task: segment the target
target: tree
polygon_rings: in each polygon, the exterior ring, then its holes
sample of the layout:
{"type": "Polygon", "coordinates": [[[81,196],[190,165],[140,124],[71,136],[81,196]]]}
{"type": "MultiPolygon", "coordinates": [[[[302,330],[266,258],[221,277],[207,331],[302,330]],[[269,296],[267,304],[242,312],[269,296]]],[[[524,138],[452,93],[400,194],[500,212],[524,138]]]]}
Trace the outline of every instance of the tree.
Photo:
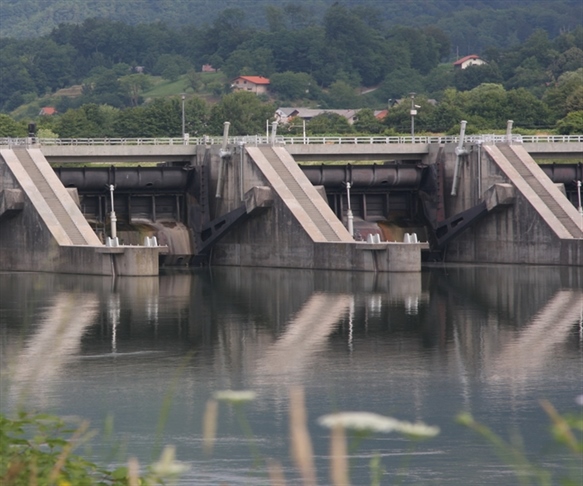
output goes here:
{"type": "Polygon", "coordinates": [[[4,114],[0,114],[0,137],[11,137],[15,138],[27,136],[27,128],[24,123],[20,123],[15,121],[8,115],[4,114]]]}
{"type": "Polygon", "coordinates": [[[99,106],[95,104],[87,104],[77,109],[71,109],[59,116],[57,123],[55,125],[55,132],[62,138],[89,138],[109,136],[113,131],[113,121],[111,116],[111,112],[107,112],[99,106]]]}
{"type": "Polygon", "coordinates": [[[523,87],[515,90],[511,90],[507,92],[506,101],[507,111],[506,115],[508,119],[512,119],[517,127],[526,127],[530,128],[545,127],[549,125],[549,111],[547,106],[534,95],[523,87]]]}
{"type": "Polygon", "coordinates": [[[342,69],[347,72],[356,71],[361,79],[364,85],[369,86],[379,83],[384,77],[388,71],[387,54],[386,44],[380,33],[367,25],[362,18],[335,2],[326,13],[324,20],[326,47],[330,52],[337,53],[336,58],[342,59],[342,69]]]}
{"type": "Polygon", "coordinates": [[[343,134],[350,133],[353,131],[352,127],[346,118],[336,113],[330,112],[325,112],[312,118],[307,124],[307,132],[312,135],[323,134],[327,134],[331,135],[336,134],[343,134]]]}
{"type": "Polygon", "coordinates": [[[7,49],[0,51],[0,106],[7,110],[8,107],[4,108],[3,105],[16,93],[24,94],[25,93],[36,93],[36,85],[22,61],[22,59],[10,52],[6,52],[7,49]]]}
{"type": "Polygon", "coordinates": [[[451,52],[451,41],[449,35],[440,28],[435,25],[429,25],[423,28],[423,33],[427,36],[433,38],[437,46],[440,60],[443,60],[448,58],[451,52]]]}
{"type": "Polygon", "coordinates": [[[502,82],[502,77],[496,63],[492,62],[487,64],[470,66],[465,69],[457,69],[454,76],[454,87],[460,91],[468,91],[482,84],[489,83],[493,83],[497,84],[502,82]]]}
{"type": "Polygon", "coordinates": [[[574,111],[569,113],[566,117],[560,120],[557,124],[557,129],[560,134],[568,135],[569,134],[579,134],[583,133],[583,111],[574,111]]]}
{"type": "Polygon", "coordinates": [[[268,78],[275,69],[273,59],[273,55],[272,50],[264,47],[253,49],[243,47],[236,50],[228,57],[223,66],[222,69],[229,78],[234,78],[240,75],[260,75],[268,78]]]}
{"type": "Polygon", "coordinates": [[[106,104],[117,107],[122,107],[125,105],[124,100],[124,90],[118,78],[118,74],[112,69],[108,69],[103,67],[98,67],[91,71],[90,77],[85,80],[85,93],[87,97],[87,101],[93,103],[106,104]]]}
{"type": "Polygon", "coordinates": [[[195,96],[186,100],[185,105],[185,132],[195,136],[201,136],[208,133],[209,127],[210,107],[204,100],[195,96]]]}
{"type": "Polygon", "coordinates": [[[359,111],[357,115],[357,119],[353,125],[353,127],[356,132],[363,133],[377,134],[382,132],[385,127],[384,126],[381,121],[376,118],[372,109],[365,108],[359,111]]]}
{"type": "Polygon", "coordinates": [[[544,88],[546,84],[551,80],[548,71],[539,64],[535,57],[531,57],[524,60],[521,65],[514,70],[514,75],[504,83],[508,89],[521,87],[535,89],[544,88]]]}
{"type": "Polygon", "coordinates": [[[389,37],[407,47],[410,54],[410,67],[422,74],[425,75],[438,65],[441,57],[440,49],[441,45],[437,39],[437,36],[429,35],[418,29],[409,27],[403,27],[399,26],[392,29],[389,33],[389,37]]]}
{"type": "Polygon", "coordinates": [[[464,97],[465,105],[465,110],[468,115],[468,121],[480,128],[504,128],[509,117],[509,113],[507,107],[507,94],[503,86],[499,84],[486,83],[477,87],[466,93],[464,97]]]}
{"type": "Polygon", "coordinates": [[[442,98],[435,108],[430,119],[428,121],[428,128],[434,132],[449,132],[455,127],[459,125],[461,121],[467,117],[465,113],[462,101],[462,97],[458,91],[454,88],[448,88],[444,93],[442,98]]]}
{"type": "Polygon", "coordinates": [[[199,90],[203,85],[202,74],[194,69],[192,69],[188,71],[187,76],[188,83],[190,87],[195,92],[199,90]]]}
{"type": "Polygon", "coordinates": [[[411,92],[423,92],[423,78],[416,70],[409,68],[401,68],[389,74],[382,83],[379,89],[385,99],[398,99],[407,96],[411,92]]]}
{"type": "MultiPolygon", "coordinates": [[[[383,121],[384,124],[398,132],[405,133],[410,133],[411,123],[411,99],[405,98],[398,104],[393,107],[383,121]]],[[[421,96],[416,96],[414,100],[415,104],[421,106],[417,109],[417,113],[414,120],[416,132],[427,130],[433,117],[433,113],[435,109],[431,103],[425,98],[421,96]]]]}
{"type": "Polygon", "coordinates": [[[140,107],[128,108],[121,111],[114,122],[113,127],[114,134],[119,137],[130,138],[134,138],[151,136],[151,134],[146,131],[146,111],[145,107],[139,106],[140,107]]]}
{"type": "Polygon", "coordinates": [[[355,92],[354,88],[344,81],[336,81],[331,85],[326,97],[328,107],[332,108],[343,109],[355,108],[359,106],[359,102],[357,94],[355,92]]]}
{"type": "Polygon", "coordinates": [[[574,71],[583,66],[583,51],[581,48],[573,46],[556,57],[550,65],[550,69],[552,70],[554,76],[558,77],[562,74],[569,71],[574,71]]]}
{"type": "Polygon", "coordinates": [[[265,5],[265,14],[268,25],[271,32],[276,32],[285,30],[285,18],[283,10],[281,8],[271,5],[265,5]]]}
{"type": "Polygon", "coordinates": [[[569,95],[566,100],[566,108],[568,112],[577,111],[583,111],[583,85],[582,85],[575,88],[569,95]]]}
{"type": "Polygon", "coordinates": [[[162,76],[165,79],[172,81],[177,80],[179,76],[186,73],[192,66],[188,60],[181,55],[171,54],[161,54],[152,69],[153,74],[162,76]]]}
{"type": "Polygon", "coordinates": [[[289,71],[282,73],[275,73],[270,76],[270,90],[281,99],[286,101],[299,100],[305,98],[310,98],[314,96],[315,90],[319,90],[315,81],[308,73],[296,73],[289,71]]]}
{"type": "Polygon", "coordinates": [[[547,104],[555,120],[565,117],[568,112],[567,101],[572,94],[576,92],[579,88],[583,86],[583,68],[580,68],[576,71],[566,72],[559,77],[555,85],[549,88],[545,93],[542,100],[547,104]]]}
{"type": "Polygon", "coordinates": [[[276,109],[271,105],[262,103],[255,94],[245,91],[239,91],[224,96],[220,102],[212,107],[209,123],[209,129],[211,134],[222,134],[224,122],[230,122],[230,133],[235,136],[242,135],[253,135],[263,132],[267,120],[272,120],[276,109]]]}
{"type": "Polygon", "coordinates": [[[143,136],[150,137],[180,137],[182,134],[182,124],[181,126],[182,114],[181,99],[177,97],[168,99],[157,98],[145,106],[143,117],[143,136]]]}
{"type": "Polygon", "coordinates": [[[140,102],[141,93],[151,87],[152,83],[150,76],[142,74],[132,74],[130,75],[122,76],[119,80],[121,86],[131,103],[131,106],[137,106],[140,102]]]}
{"type": "Polygon", "coordinates": [[[441,64],[435,68],[425,77],[424,84],[427,93],[435,95],[453,86],[454,74],[454,67],[450,64],[441,64]]]}

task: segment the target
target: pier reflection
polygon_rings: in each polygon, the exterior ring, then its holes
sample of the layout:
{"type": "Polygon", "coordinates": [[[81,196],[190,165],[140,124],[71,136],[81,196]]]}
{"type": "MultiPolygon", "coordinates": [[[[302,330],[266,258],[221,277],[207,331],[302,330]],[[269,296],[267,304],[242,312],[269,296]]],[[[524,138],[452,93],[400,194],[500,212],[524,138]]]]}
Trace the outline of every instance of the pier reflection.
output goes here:
{"type": "Polygon", "coordinates": [[[98,301],[94,293],[82,293],[74,294],[59,292],[40,318],[41,322],[26,342],[9,372],[10,379],[13,384],[10,395],[13,403],[43,408],[53,406],[52,399],[60,383],[80,351],[82,337],[88,327],[93,324],[97,315],[98,301]]]}
{"type": "Polygon", "coordinates": [[[516,393],[554,360],[558,345],[581,352],[583,302],[582,279],[577,270],[546,267],[499,267],[440,267],[417,274],[383,274],[240,268],[215,268],[201,271],[143,278],[111,278],[60,276],[0,275],[2,299],[3,366],[8,364],[13,400],[25,393],[34,397],[40,405],[47,405],[61,382],[76,373],[89,372],[95,360],[106,360],[129,373],[148,375],[161,356],[190,357],[190,366],[218,387],[281,387],[314,379],[313,368],[325,362],[320,380],[333,362],[334,371],[362,369],[387,382],[403,376],[418,388],[421,402],[430,376],[438,369],[450,374],[461,385],[467,405],[471,403],[470,381],[482,381],[490,387],[511,387],[516,393]]]}

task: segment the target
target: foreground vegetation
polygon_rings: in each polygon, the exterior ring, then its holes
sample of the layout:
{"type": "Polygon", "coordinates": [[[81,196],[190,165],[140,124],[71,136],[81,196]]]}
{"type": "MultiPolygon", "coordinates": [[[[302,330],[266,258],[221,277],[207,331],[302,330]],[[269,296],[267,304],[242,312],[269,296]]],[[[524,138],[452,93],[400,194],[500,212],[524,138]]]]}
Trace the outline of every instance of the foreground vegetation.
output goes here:
{"type": "MultiPolygon", "coordinates": [[[[96,485],[127,486],[171,484],[190,467],[176,460],[174,447],[165,447],[159,460],[142,469],[135,458],[130,458],[125,466],[114,469],[96,465],[77,454],[76,450],[94,436],[87,422],[72,424],[52,415],[20,413],[12,419],[0,414],[0,482],[6,486],[49,486],[96,485]]],[[[579,470],[583,456],[583,415],[560,415],[548,401],[542,401],[541,405],[551,421],[551,432],[556,442],[574,462],[575,470],[562,472],[558,478],[550,469],[530,461],[519,443],[506,441],[467,413],[459,414],[457,421],[486,440],[505,464],[512,467],[517,484],[549,486],[553,484],[572,486],[579,484],[583,471],[579,470]]],[[[399,433],[414,446],[418,441],[430,439],[440,433],[439,428],[421,423],[410,423],[366,412],[338,412],[318,418],[319,425],[330,429],[330,462],[329,471],[330,485],[347,486],[351,483],[349,457],[356,452],[359,443],[374,434],[399,433]]],[[[203,451],[207,457],[212,456],[219,413],[219,402],[223,402],[234,409],[254,462],[254,472],[268,476],[272,485],[285,485],[285,479],[282,465],[278,460],[262,458],[255,447],[254,437],[243,410],[244,404],[256,398],[252,391],[227,391],[217,393],[207,403],[203,424],[203,451]]],[[[316,485],[317,477],[302,388],[290,389],[290,446],[293,463],[304,485],[316,485]]],[[[370,485],[380,485],[386,472],[382,465],[380,456],[376,455],[369,460],[370,485]]]]}

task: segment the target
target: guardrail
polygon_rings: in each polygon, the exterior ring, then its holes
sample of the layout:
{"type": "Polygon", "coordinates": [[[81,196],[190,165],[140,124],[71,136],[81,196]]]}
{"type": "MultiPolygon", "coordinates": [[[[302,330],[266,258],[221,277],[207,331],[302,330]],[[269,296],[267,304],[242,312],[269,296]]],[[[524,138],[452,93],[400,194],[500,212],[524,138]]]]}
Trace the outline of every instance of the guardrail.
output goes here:
{"type": "MultiPolygon", "coordinates": [[[[0,138],[0,146],[16,147],[20,146],[160,146],[205,145],[220,145],[224,142],[222,137],[200,137],[187,139],[179,138],[81,138],[69,139],[47,138],[0,138]]],[[[359,144],[410,144],[414,143],[433,144],[459,143],[459,136],[386,136],[330,137],[326,136],[292,137],[276,136],[275,143],[279,145],[286,145],[359,144]]],[[[583,143],[583,135],[512,135],[512,143],[583,143]]],[[[272,138],[264,136],[247,136],[243,137],[228,137],[228,144],[264,145],[272,143],[272,138]]],[[[503,143],[507,141],[506,135],[465,135],[465,141],[469,143],[503,143]]]]}

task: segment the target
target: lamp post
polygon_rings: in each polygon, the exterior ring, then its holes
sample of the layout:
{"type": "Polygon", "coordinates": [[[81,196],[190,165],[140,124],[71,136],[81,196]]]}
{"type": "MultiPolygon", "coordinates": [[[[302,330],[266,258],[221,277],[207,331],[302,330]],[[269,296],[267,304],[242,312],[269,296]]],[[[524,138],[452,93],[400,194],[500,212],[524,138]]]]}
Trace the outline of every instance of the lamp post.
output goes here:
{"type": "Polygon", "coordinates": [[[109,186],[111,205],[110,221],[111,225],[111,242],[112,246],[118,246],[117,233],[116,224],[117,220],[116,215],[114,208],[114,191],[115,187],[111,184],[109,186]]]}
{"type": "Polygon", "coordinates": [[[583,209],[581,195],[582,180],[577,180],[576,183],[578,194],[578,209],[580,216],[580,224],[582,231],[583,229],[583,209]]]}
{"type": "Polygon", "coordinates": [[[411,91],[410,95],[411,99],[411,107],[410,111],[411,119],[411,132],[412,142],[414,142],[415,131],[415,127],[414,123],[415,117],[417,114],[417,108],[421,108],[420,107],[419,105],[415,105],[414,98],[415,100],[415,93],[411,91]]]}
{"type": "Polygon", "coordinates": [[[183,141],[185,138],[185,100],[186,96],[183,92],[181,95],[181,109],[182,135],[183,141]]]}

